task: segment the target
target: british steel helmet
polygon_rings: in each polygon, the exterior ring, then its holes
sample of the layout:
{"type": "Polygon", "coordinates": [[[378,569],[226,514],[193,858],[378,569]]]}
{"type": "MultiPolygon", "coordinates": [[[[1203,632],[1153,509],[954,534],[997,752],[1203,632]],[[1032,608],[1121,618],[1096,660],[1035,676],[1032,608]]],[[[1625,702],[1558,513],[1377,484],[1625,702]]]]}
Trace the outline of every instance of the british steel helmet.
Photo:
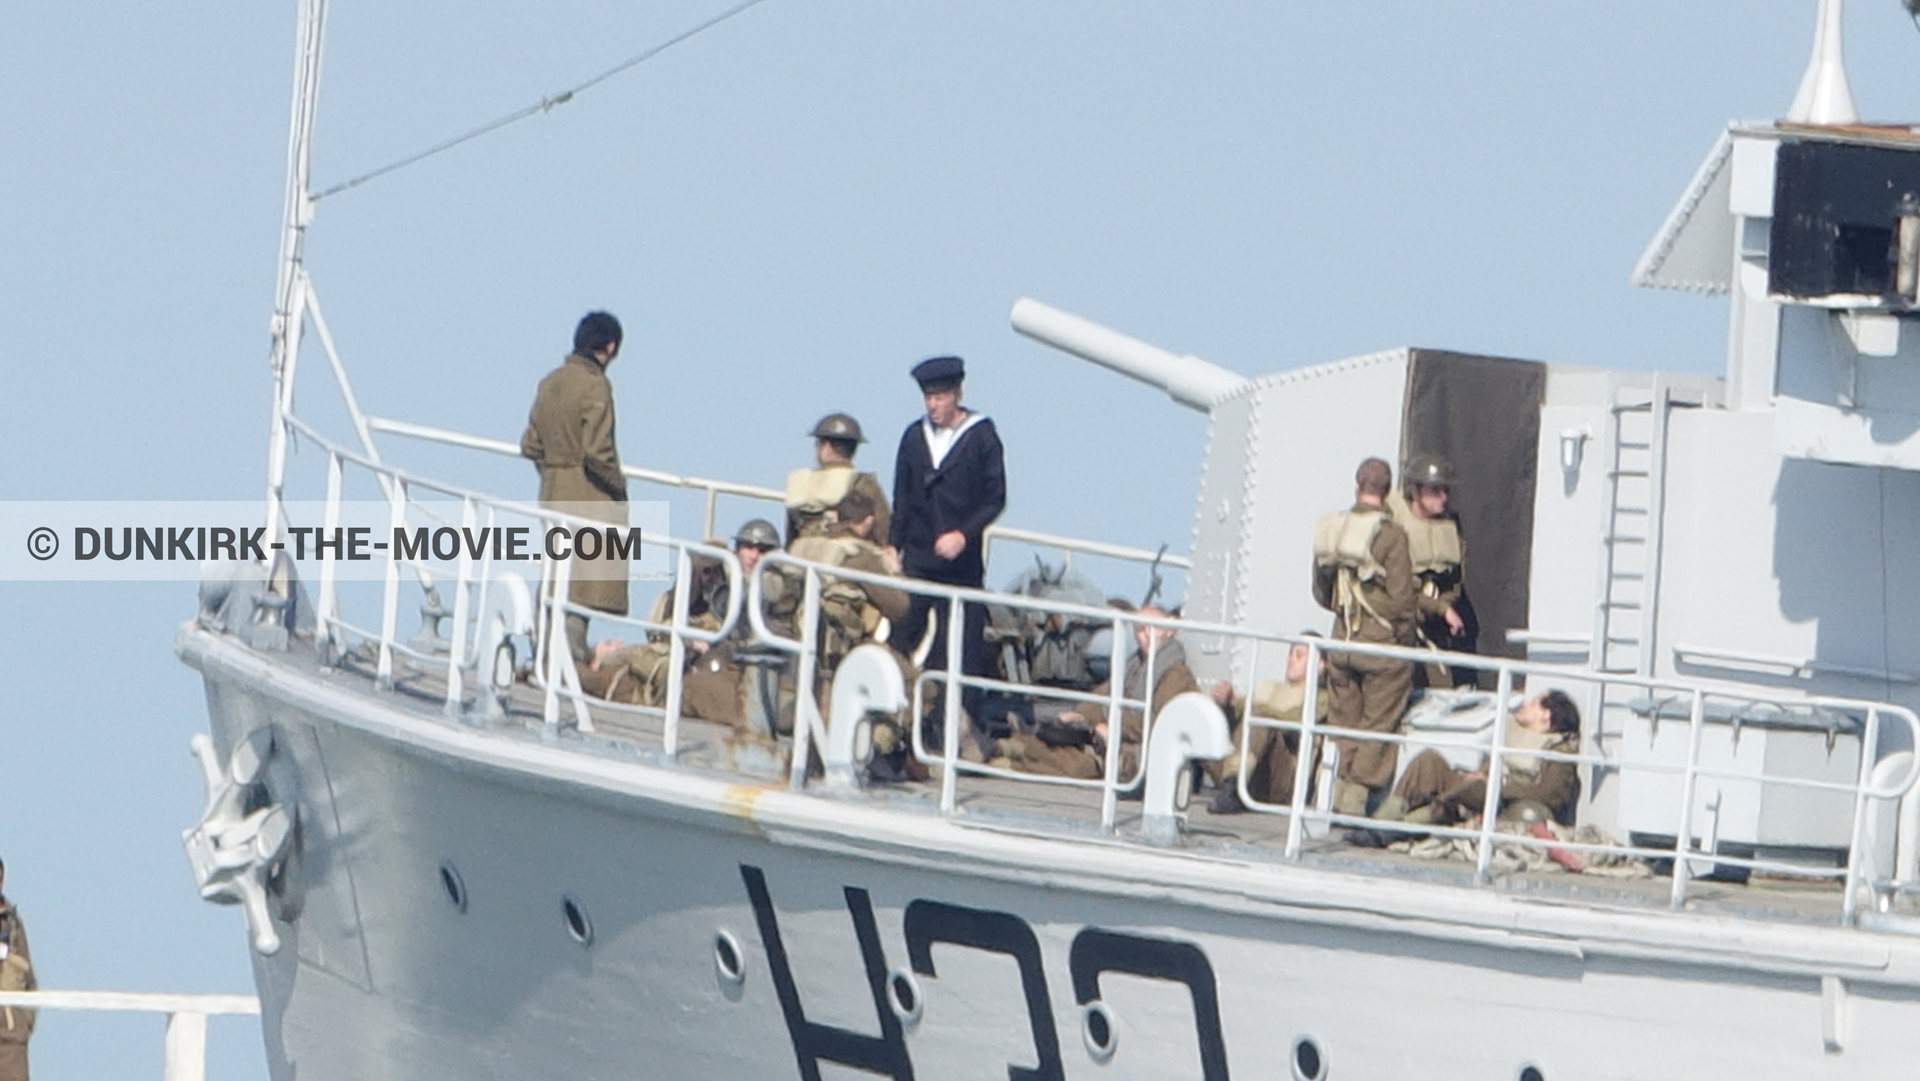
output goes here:
{"type": "Polygon", "coordinates": [[[773,524],[763,519],[752,519],[742,525],[732,540],[737,547],[746,546],[768,549],[777,549],[781,547],[779,533],[773,524]]]}
{"type": "Polygon", "coordinates": [[[1403,473],[1403,484],[1410,486],[1416,484],[1440,487],[1451,487],[1454,483],[1454,475],[1451,465],[1446,459],[1425,453],[1415,455],[1408,461],[1403,473]]]}
{"type": "Polygon", "coordinates": [[[846,413],[833,413],[825,416],[818,421],[809,434],[816,439],[830,439],[861,443],[865,442],[862,430],[856,419],[846,413]]]}

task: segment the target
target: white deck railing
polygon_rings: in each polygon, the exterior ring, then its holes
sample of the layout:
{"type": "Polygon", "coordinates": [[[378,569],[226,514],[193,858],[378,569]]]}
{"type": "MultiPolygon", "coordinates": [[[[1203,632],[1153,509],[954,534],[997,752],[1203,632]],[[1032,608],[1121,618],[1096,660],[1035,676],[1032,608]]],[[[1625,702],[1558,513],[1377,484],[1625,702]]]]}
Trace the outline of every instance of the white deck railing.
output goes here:
{"type": "MultiPolygon", "coordinates": [[[[1299,755],[1291,805],[1261,805],[1246,789],[1245,757],[1256,727],[1298,732],[1301,747],[1318,747],[1323,738],[1475,750],[1490,758],[1487,807],[1498,807],[1510,691],[1524,683],[1588,690],[1588,704],[1617,709],[1623,695],[1684,706],[1690,741],[1681,761],[1624,760],[1598,752],[1592,740],[1577,754],[1536,756],[1614,774],[1646,773],[1678,778],[1681,792],[1659,835],[1676,838],[1670,847],[1607,846],[1607,851],[1673,862],[1672,904],[1684,904],[1694,861],[1778,875],[1841,880],[1844,918],[1854,920],[1861,895],[1914,890],[1914,836],[1903,837],[1894,866],[1873,866],[1869,851],[1884,845],[1868,828],[1871,816],[1890,803],[1909,813],[1920,761],[1912,756],[1896,770],[1876,753],[1887,724],[1904,729],[1909,746],[1920,746],[1920,724],[1912,711],[1889,703],[1803,696],[1740,684],[1602,673],[1578,667],[1377,646],[1341,646],[1351,652],[1423,663],[1438,660],[1492,674],[1499,704],[1491,732],[1477,739],[1345,730],[1312,721],[1319,685],[1310,681],[1304,722],[1278,722],[1247,714],[1240,725],[1240,797],[1251,810],[1289,816],[1284,859],[1300,860],[1307,828],[1411,829],[1307,804],[1315,755],[1299,755]],[[1703,779],[1832,794],[1849,805],[1845,865],[1831,868],[1719,852],[1694,824],[1696,788],[1703,779]],[[1816,712],[1842,718],[1860,750],[1849,782],[1718,768],[1702,758],[1703,737],[1717,725],[1755,723],[1816,712]]],[[[583,693],[563,635],[570,561],[544,560],[530,628],[535,682],[544,692],[543,723],[592,731],[592,708],[649,715],[663,720],[662,752],[669,762],[678,754],[683,677],[689,642],[715,643],[733,635],[743,610],[755,643],[793,656],[798,687],[815,686],[822,575],[858,582],[900,580],[811,564],[773,552],[747,577],[732,552],[700,542],[650,536],[672,552],[675,603],[665,622],[580,610],[598,622],[664,636],[669,646],[666,701],[659,707],[600,702],[583,693]],[[779,634],[763,618],[763,579],[774,566],[801,574],[806,586],[793,621],[798,637],[779,634]],[[697,559],[711,561],[726,573],[728,605],[716,628],[688,625],[697,559]]],[[[379,614],[359,624],[343,617],[331,557],[321,567],[318,613],[322,646],[337,655],[353,637],[374,648],[376,684],[392,685],[396,654],[445,672],[445,712],[460,717],[485,704],[488,688],[470,695],[468,673],[478,673],[497,645],[478,613],[503,574],[489,558],[461,555],[455,576],[450,637],[425,649],[401,641],[397,632],[403,568],[423,577],[425,569],[388,550],[379,614]]],[[[1109,609],[914,581],[911,589],[934,599],[940,618],[958,626],[965,604],[991,604],[1103,626],[1123,645],[1143,623],[1216,638],[1258,674],[1263,661],[1303,640],[1317,666],[1327,642],[1216,624],[1148,617],[1109,609]]],[[[370,472],[390,499],[392,525],[403,528],[423,513],[422,495],[457,500],[467,527],[506,515],[568,526],[601,525],[513,500],[499,499],[423,478],[327,440],[291,416],[288,427],[314,442],[326,455],[326,526],[336,526],[346,470],[370,472]]],[[[1103,829],[1115,830],[1119,795],[1141,783],[1146,764],[1122,776],[1119,739],[1110,740],[1098,780],[1043,777],[969,761],[960,753],[961,696],[948,694],[941,748],[925,747],[917,724],[908,725],[916,755],[941,767],[941,812],[960,813],[958,788],[964,775],[1098,789],[1103,829]]],[[[914,680],[916,711],[927,687],[944,683],[1055,700],[1102,701],[1114,722],[1153,699],[1151,684],[1139,701],[1122,697],[1119,678],[1105,696],[949,673],[960,669],[960,635],[948,635],[946,662],[914,680]]],[[[1472,840],[1479,879],[1489,878],[1495,843],[1586,852],[1602,847],[1498,833],[1491,815],[1472,828],[1418,826],[1419,833],[1472,840]]],[[[827,734],[817,701],[801,694],[791,721],[790,785],[807,787],[805,764],[827,734]]],[[[772,491],[629,469],[634,478],[728,494],[774,497],[772,491]]],[[[367,427],[507,453],[507,445],[370,419],[367,427]]],[[[1154,554],[1075,542],[1076,550],[1136,558],[1154,554]]],[[[1151,739],[1153,717],[1146,717],[1142,750],[1151,739]]]]}
{"type": "MultiPolygon", "coordinates": [[[[1084,554],[1133,563],[1160,564],[1185,570],[1192,566],[1188,556],[1059,535],[996,523],[988,528],[985,538],[989,554],[994,540],[1018,542],[1067,554],[1084,554]]],[[[630,479],[650,484],[705,493],[705,506],[700,537],[709,538],[716,536],[717,499],[724,495],[760,501],[784,508],[784,493],[777,489],[665,472],[624,465],[622,471],[630,479]]],[[[520,459],[519,445],[500,440],[370,415],[365,418],[368,430],[466,449],[478,450],[520,459]]]]}
{"type": "Polygon", "coordinates": [[[97,991],[40,990],[30,991],[0,992],[0,1007],[23,1007],[41,1010],[75,1010],[156,1013],[167,1015],[164,1049],[163,1081],[205,1081],[207,1017],[219,1015],[260,1015],[259,999],[250,995],[226,994],[144,993],[97,991]]]}
{"type": "MultiPolygon", "coordinates": [[[[570,724],[585,732],[594,729],[565,638],[564,613],[576,612],[644,637],[656,633],[669,639],[673,677],[665,709],[605,703],[605,707],[664,716],[667,754],[677,753],[680,678],[688,642],[716,643],[728,636],[737,620],[743,586],[739,563],[731,551],[701,542],[654,535],[646,543],[667,548],[675,563],[676,598],[669,622],[612,615],[567,604],[571,560],[542,560],[531,627],[508,628],[510,634],[526,633],[533,647],[534,682],[545,692],[543,718],[550,727],[562,724],[562,702],[571,706],[570,724]],[[728,582],[729,606],[716,629],[704,629],[687,623],[696,556],[722,567],[728,582]]],[[[423,651],[401,640],[398,629],[403,566],[424,575],[426,567],[389,547],[384,556],[384,585],[377,629],[350,621],[341,615],[336,553],[330,550],[321,559],[317,616],[322,649],[337,657],[352,637],[375,646],[375,682],[388,687],[394,680],[396,655],[443,670],[445,710],[454,717],[467,711],[468,673],[480,674],[498,641],[482,641],[481,611],[495,589],[518,577],[502,571],[486,550],[476,558],[463,548],[451,583],[454,599],[445,653],[423,651]]],[[[371,473],[389,495],[391,528],[404,531],[426,511],[419,498],[434,496],[459,502],[462,528],[485,527],[504,516],[540,522],[544,526],[603,528],[602,523],[517,501],[497,498],[421,477],[335,444],[301,421],[289,417],[288,425],[319,447],[326,456],[325,530],[337,526],[348,467],[371,473]]]]}
{"type": "MultiPolygon", "coordinates": [[[[1398,647],[1340,643],[1337,651],[1421,663],[1439,662],[1494,674],[1496,711],[1491,732],[1467,739],[1432,733],[1370,732],[1316,723],[1320,681],[1307,681],[1301,721],[1276,721],[1251,713],[1251,686],[1237,688],[1244,708],[1239,727],[1236,769],[1241,802],[1252,811],[1289,816],[1284,858],[1301,859],[1308,825],[1376,829],[1391,833],[1466,838],[1476,846],[1476,880],[1490,881],[1495,844],[1673,860],[1671,907],[1685,904],[1695,861],[1780,876],[1841,881],[1843,920],[1854,923],[1862,896],[1920,889],[1910,857],[1897,858],[1893,867],[1873,867],[1869,815],[1877,805],[1899,805],[1896,821],[1909,821],[1920,778],[1920,757],[1883,758],[1878,752],[1886,725],[1902,728],[1906,747],[1920,747],[1920,717],[1891,702],[1782,695],[1740,685],[1606,673],[1575,667],[1398,647]],[[1504,757],[1516,753],[1619,774],[1646,773],[1680,778],[1682,794],[1669,820],[1675,841],[1670,847],[1586,844],[1499,832],[1495,813],[1468,827],[1413,825],[1340,814],[1308,802],[1316,755],[1298,753],[1291,804],[1273,806],[1254,799],[1248,786],[1252,733],[1260,727],[1296,733],[1303,749],[1325,738],[1471,751],[1488,756],[1486,808],[1499,808],[1504,757]],[[1845,864],[1834,868],[1719,852],[1699,837],[1694,819],[1698,783],[1704,779],[1842,795],[1850,805],[1845,864]],[[1580,753],[1516,752],[1505,744],[1512,694],[1524,682],[1537,689],[1586,689],[1594,705],[1616,703],[1623,692],[1636,693],[1660,717],[1684,703],[1688,735],[1687,752],[1680,762],[1628,761],[1584,749],[1580,753]],[[1801,723],[1830,732],[1848,729],[1860,747],[1852,781],[1844,783],[1775,772],[1755,773],[1710,765],[1702,759],[1703,737],[1710,727],[1801,723]]],[[[988,604],[1062,616],[1109,628],[1115,643],[1129,642],[1134,627],[1150,626],[1221,638],[1244,648],[1249,672],[1262,672],[1261,651],[1307,646],[1310,671],[1319,672],[1329,641],[914,581],[911,590],[937,599],[940,616],[958,626],[965,603],[988,604]]],[[[748,613],[758,636],[798,657],[799,686],[808,687],[818,659],[806,629],[817,628],[820,577],[902,586],[900,579],[811,564],[783,554],[769,554],[754,571],[748,613]],[[794,639],[777,636],[760,615],[763,575],[783,564],[806,573],[805,607],[794,621],[804,632],[794,639]]],[[[1120,739],[1108,739],[1100,780],[1034,775],[965,759],[959,749],[960,695],[944,695],[943,746],[927,748],[917,725],[910,725],[915,755],[941,767],[941,810],[957,813],[959,776],[972,775],[1096,789],[1102,793],[1101,825],[1115,829],[1118,794],[1141,783],[1154,717],[1144,715],[1140,766],[1122,777],[1120,739]]],[[[915,687],[935,683],[1026,694],[1042,700],[1102,702],[1112,733],[1119,733],[1123,709],[1142,711],[1154,699],[1152,651],[1142,660],[1149,674],[1141,700],[1122,697],[1123,670],[1116,664],[1107,695],[1095,695],[970,675],[950,676],[960,669],[959,635],[949,635],[944,670],[920,672],[915,687]]],[[[796,721],[794,762],[803,763],[816,726],[796,721]]],[[[1916,839],[1908,836],[1895,852],[1911,852],[1916,839]]],[[[921,716],[921,695],[916,691],[913,716],[921,716]]]]}

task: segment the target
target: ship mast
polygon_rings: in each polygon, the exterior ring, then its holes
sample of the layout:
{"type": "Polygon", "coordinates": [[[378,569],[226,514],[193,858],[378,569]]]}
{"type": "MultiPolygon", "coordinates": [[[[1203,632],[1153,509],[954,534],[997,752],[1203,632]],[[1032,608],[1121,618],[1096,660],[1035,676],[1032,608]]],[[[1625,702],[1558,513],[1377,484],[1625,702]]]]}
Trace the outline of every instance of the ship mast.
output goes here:
{"type": "Polygon", "coordinates": [[[300,0],[288,147],[286,188],[274,308],[269,327],[272,339],[270,361],[275,380],[269,441],[266,542],[279,539],[288,435],[286,419],[290,412],[306,306],[306,280],[302,265],[305,228],[311,221],[314,202],[310,188],[312,136],[317,104],[326,0],[300,0]]]}
{"type": "Polygon", "coordinates": [[[1792,122],[1818,124],[1854,124],[1859,120],[1845,69],[1842,38],[1843,0],[1820,0],[1811,59],[1786,118],[1792,122]]]}

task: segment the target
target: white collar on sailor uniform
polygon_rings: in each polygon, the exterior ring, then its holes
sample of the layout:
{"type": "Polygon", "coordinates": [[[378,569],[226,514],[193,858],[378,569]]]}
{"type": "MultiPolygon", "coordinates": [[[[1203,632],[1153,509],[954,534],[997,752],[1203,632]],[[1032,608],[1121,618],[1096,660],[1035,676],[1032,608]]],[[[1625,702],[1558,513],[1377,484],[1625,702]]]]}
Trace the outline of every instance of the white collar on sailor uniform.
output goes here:
{"type": "Polygon", "coordinates": [[[929,419],[922,419],[922,429],[929,451],[932,468],[938,469],[961,435],[977,423],[986,419],[984,414],[972,411],[966,411],[959,425],[954,428],[935,428],[929,419]]]}

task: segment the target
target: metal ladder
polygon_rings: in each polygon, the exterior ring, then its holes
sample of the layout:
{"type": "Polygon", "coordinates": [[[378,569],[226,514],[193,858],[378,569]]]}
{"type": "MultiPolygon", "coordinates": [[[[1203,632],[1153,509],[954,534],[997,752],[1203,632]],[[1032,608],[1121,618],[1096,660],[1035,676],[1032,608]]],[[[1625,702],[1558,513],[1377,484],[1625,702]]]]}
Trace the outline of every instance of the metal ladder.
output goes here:
{"type": "Polygon", "coordinates": [[[1656,374],[1650,389],[1616,387],[1607,430],[1608,507],[1600,557],[1591,664],[1597,671],[1652,675],[1655,660],[1654,637],[1665,492],[1666,439],[1673,392],[1664,378],[1656,374]]]}

